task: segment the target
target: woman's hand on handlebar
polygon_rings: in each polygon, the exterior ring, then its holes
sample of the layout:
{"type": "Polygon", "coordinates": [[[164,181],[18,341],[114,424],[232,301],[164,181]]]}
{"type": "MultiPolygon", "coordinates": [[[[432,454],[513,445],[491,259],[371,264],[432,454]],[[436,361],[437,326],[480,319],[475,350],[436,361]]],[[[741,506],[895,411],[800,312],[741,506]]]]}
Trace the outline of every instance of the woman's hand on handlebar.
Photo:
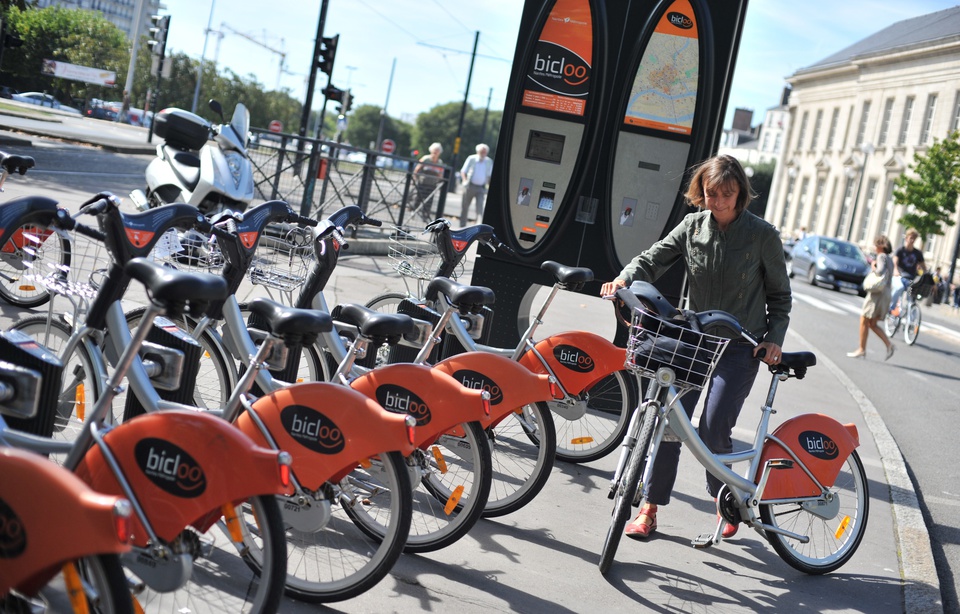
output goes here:
{"type": "Polygon", "coordinates": [[[782,350],[780,346],[771,342],[763,342],[754,348],[753,356],[757,357],[759,353],[760,355],[759,359],[763,362],[769,365],[775,365],[780,363],[782,354],[782,350]],[[763,350],[766,354],[760,354],[761,350],[763,350]]]}
{"type": "Polygon", "coordinates": [[[615,294],[618,289],[626,287],[626,282],[622,280],[618,279],[613,281],[604,283],[601,288],[600,296],[605,298],[607,297],[611,297],[615,294]]]}

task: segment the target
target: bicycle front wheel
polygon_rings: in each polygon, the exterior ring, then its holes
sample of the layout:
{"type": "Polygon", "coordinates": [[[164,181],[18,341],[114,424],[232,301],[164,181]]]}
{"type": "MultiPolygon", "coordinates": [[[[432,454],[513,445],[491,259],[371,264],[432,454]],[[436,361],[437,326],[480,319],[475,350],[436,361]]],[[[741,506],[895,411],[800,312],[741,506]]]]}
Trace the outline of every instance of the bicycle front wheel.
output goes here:
{"type": "Polygon", "coordinates": [[[556,434],[553,418],[546,403],[534,403],[523,407],[507,416],[495,426],[485,429],[490,446],[493,473],[490,493],[482,517],[497,517],[517,511],[533,500],[545,485],[554,464],[556,445],[556,434]]]}
{"type": "Polygon", "coordinates": [[[87,340],[81,340],[68,357],[64,354],[72,335],[72,328],[57,315],[50,319],[45,315],[38,314],[18,320],[11,328],[29,336],[58,356],[64,365],[63,378],[55,412],[52,417],[42,413],[29,422],[30,426],[16,426],[32,433],[62,441],[76,441],[83,426],[87,410],[93,410],[96,401],[103,392],[106,374],[99,351],[87,340]]]}
{"type": "Polygon", "coordinates": [[[640,488],[651,438],[656,421],[656,408],[651,406],[645,411],[639,431],[639,435],[628,457],[626,469],[614,491],[614,504],[611,516],[611,522],[604,543],[599,564],[600,574],[605,574],[611,567],[626,524],[631,514],[631,508],[640,488]]]}
{"type": "Polygon", "coordinates": [[[0,599],[0,613],[14,613],[40,611],[45,612],[75,612],[70,599],[67,576],[67,570],[81,583],[80,587],[84,594],[87,611],[98,614],[130,614],[134,612],[129,585],[118,555],[107,554],[88,557],[67,563],[63,571],[51,580],[37,595],[29,600],[21,595],[10,594],[0,599]]]}
{"type": "Polygon", "coordinates": [[[867,480],[862,463],[856,451],[852,451],[829,491],[835,503],[835,513],[826,518],[820,506],[806,507],[798,502],[760,505],[761,520],[766,524],[808,537],[810,542],[804,544],[790,537],[767,531],[767,538],[778,555],[788,564],[801,572],[817,575],[834,571],[846,563],[853,555],[859,546],[865,532],[869,509],[869,498],[867,480]]]}
{"type": "Polygon", "coordinates": [[[262,613],[277,612],[282,598],[286,568],[286,546],[282,519],[276,496],[262,495],[253,497],[235,506],[227,504],[239,521],[240,541],[232,534],[223,518],[202,535],[188,527],[170,546],[174,552],[187,553],[193,558],[193,564],[188,582],[175,591],[161,593],[146,589],[135,597],[144,612],[162,614],[173,612],[229,612],[262,613]]]}
{"type": "Polygon", "coordinates": [[[904,340],[909,345],[913,345],[916,341],[919,334],[921,322],[921,311],[919,305],[914,302],[909,305],[904,321],[904,340]]]}
{"type": "Polygon", "coordinates": [[[61,272],[69,269],[71,252],[69,237],[65,235],[45,227],[28,224],[17,229],[5,247],[11,250],[0,250],[0,298],[12,305],[24,308],[33,308],[44,304],[50,300],[50,293],[35,278],[50,273],[53,266],[57,266],[61,272]]]}
{"type": "Polygon", "coordinates": [[[634,379],[627,371],[618,371],[604,378],[583,392],[578,400],[572,404],[564,402],[548,402],[554,418],[557,444],[556,458],[567,462],[578,463],[591,462],[604,457],[619,446],[627,429],[631,410],[635,405],[634,379]]]}
{"type": "Polygon", "coordinates": [[[343,601],[361,594],[375,585],[389,572],[401,554],[410,529],[412,502],[410,474],[405,459],[396,451],[372,457],[368,467],[359,466],[339,483],[326,485],[318,494],[320,498],[315,504],[329,507],[329,516],[323,527],[313,532],[287,527],[288,557],[286,583],[287,593],[295,599],[315,603],[343,601]],[[378,527],[378,532],[373,532],[370,527],[378,527]]]}

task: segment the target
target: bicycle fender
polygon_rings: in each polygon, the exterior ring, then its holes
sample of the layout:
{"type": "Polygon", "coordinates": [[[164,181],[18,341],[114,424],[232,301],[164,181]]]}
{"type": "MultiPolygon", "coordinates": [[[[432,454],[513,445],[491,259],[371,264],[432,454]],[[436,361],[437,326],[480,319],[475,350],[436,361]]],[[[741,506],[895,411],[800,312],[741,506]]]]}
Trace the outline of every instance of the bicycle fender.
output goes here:
{"type": "MultiPolygon", "coordinates": [[[[12,199],[0,205],[0,246],[4,247],[3,251],[12,251],[12,246],[6,245],[12,237],[15,230],[26,224],[35,224],[43,226],[50,226],[56,218],[56,213],[58,206],[57,201],[43,196],[26,196],[12,199]]],[[[17,246],[22,248],[22,244],[17,246]]]]}
{"type": "Polygon", "coordinates": [[[490,422],[489,405],[483,401],[481,390],[465,389],[461,384],[445,373],[425,365],[409,364],[395,364],[378,368],[354,380],[350,385],[355,390],[378,402],[385,410],[412,415],[417,421],[414,445],[418,447],[428,446],[440,435],[465,422],[479,421],[485,428],[490,422]]]}
{"type": "MultiPolygon", "coordinates": [[[[116,427],[104,436],[104,440],[115,457],[158,536],[165,540],[173,540],[186,526],[193,526],[202,533],[222,516],[221,506],[225,503],[265,494],[284,494],[290,491],[282,486],[278,451],[258,446],[235,426],[207,414],[187,411],[172,410],[138,416],[116,427]]],[[[99,446],[93,446],[77,468],[76,475],[99,492],[120,495],[122,491],[99,446]]],[[[147,536],[139,520],[134,520],[134,543],[139,546],[145,545],[147,536]]]]}
{"type": "Polygon", "coordinates": [[[491,418],[495,423],[523,406],[537,402],[554,400],[553,386],[548,375],[534,373],[522,365],[503,356],[484,352],[466,352],[448,358],[437,363],[434,368],[445,372],[466,388],[490,392],[491,418]]]}
{"type": "Polygon", "coordinates": [[[122,553],[131,549],[118,538],[114,508],[120,498],[95,492],[72,473],[36,454],[11,448],[1,448],[0,453],[0,473],[3,477],[0,489],[0,569],[0,598],[13,588],[32,597],[55,576],[64,562],[98,554],[122,553]]]}
{"type": "MultiPolygon", "coordinates": [[[[293,455],[292,468],[300,484],[314,491],[327,481],[336,482],[368,458],[385,452],[398,451],[407,456],[414,450],[403,414],[386,412],[379,404],[355,390],[330,383],[304,383],[283,389],[258,399],[252,407],[278,446],[293,455]]],[[[264,434],[245,411],[235,424],[256,443],[266,445],[264,434]]]]}
{"type": "MultiPolygon", "coordinates": [[[[535,345],[535,350],[548,364],[565,390],[571,394],[579,394],[604,377],[624,368],[626,357],[626,350],[617,346],[596,334],[584,331],[571,331],[550,336],[535,345]]],[[[536,373],[546,373],[544,366],[533,352],[528,351],[519,359],[521,364],[536,373]]]]}
{"type": "MultiPolygon", "coordinates": [[[[771,434],[778,439],[800,459],[823,486],[828,487],[833,485],[844,463],[852,451],[859,446],[858,430],[854,424],[842,424],[831,417],[821,414],[804,414],[787,420],[771,434]]],[[[818,496],[821,492],[799,465],[795,464],[792,468],[772,470],[761,498],[765,500],[803,496],[818,496]]],[[[763,448],[755,482],[759,482],[765,463],[770,459],[792,459],[780,444],[768,439],[763,448]]]]}

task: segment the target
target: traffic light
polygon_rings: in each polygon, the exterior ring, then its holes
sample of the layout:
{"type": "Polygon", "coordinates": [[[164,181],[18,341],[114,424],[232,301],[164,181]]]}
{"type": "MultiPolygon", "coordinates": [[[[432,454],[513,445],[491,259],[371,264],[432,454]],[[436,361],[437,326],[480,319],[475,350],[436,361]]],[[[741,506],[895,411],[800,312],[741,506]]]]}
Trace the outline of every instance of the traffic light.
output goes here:
{"type": "Polygon", "coordinates": [[[328,75],[332,75],[333,68],[339,36],[339,34],[332,37],[321,37],[322,47],[319,58],[317,59],[319,69],[324,73],[328,75]]]}
{"type": "Polygon", "coordinates": [[[3,48],[15,48],[23,46],[23,40],[14,33],[10,33],[6,31],[6,24],[0,20],[0,45],[3,48]]]}
{"type": "Polygon", "coordinates": [[[332,85],[327,85],[322,91],[327,100],[337,102],[342,102],[345,92],[337,88],[332,85]]]}
{"type": "Polygon", "coordinates": [[[352,94],[349,89],[343,92],[343,112],[344,114],[350,111],[352,106],[352,94]]]}
{"type": "Polygon", "coordinates": [[[165,57],[165,49],[170,20],[170,16],[152,15],[150,18],[153,25],[149,30],[150,36],[148,43],[151,49],[152,53],[160,57],[165,57]]]}

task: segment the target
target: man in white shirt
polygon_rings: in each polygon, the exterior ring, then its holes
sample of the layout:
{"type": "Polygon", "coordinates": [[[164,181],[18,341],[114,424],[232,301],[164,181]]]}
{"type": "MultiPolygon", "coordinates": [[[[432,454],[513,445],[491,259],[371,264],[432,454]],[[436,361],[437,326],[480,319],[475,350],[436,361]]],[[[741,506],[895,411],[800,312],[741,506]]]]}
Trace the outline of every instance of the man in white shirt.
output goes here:
{"type": "Polygon", "coordinates": [[[476,154],[468,156],[465,161],[460,173],[464,188],[460,220],[460,227],[467,225],[467,214],[471,201],[475,199],[476,203],[476,218],[478,222],[482,217],[484,202],[493,167],[493,160],[488,157],[489,147],[483,143],[476,145],[476,154]]]}

